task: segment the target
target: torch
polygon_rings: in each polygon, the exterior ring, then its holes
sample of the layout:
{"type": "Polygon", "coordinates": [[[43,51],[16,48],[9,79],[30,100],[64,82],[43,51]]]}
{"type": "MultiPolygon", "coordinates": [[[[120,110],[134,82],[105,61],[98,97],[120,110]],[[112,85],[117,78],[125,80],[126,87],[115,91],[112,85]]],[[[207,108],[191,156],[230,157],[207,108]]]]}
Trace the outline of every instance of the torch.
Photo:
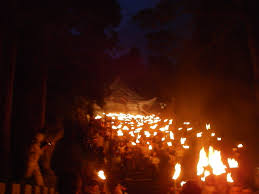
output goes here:
{"type": "Polygon", "coordinates": [[[175,171],[173,177],[172,178],[174,181],[174,193],[176,194],[176,188],[177,190],[176,181],[177,180],[181,172],[181,165],[178,163],[176,163],[175,167],[175,171]]]}

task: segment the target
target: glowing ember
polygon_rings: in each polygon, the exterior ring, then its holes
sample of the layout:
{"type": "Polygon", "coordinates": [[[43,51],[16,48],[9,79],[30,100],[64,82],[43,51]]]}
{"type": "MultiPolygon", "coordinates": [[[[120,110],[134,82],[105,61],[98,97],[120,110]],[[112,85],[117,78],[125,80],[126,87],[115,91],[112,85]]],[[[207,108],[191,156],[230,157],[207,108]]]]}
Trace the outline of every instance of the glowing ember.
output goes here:
{"type": "Polygon", "coordinates": [[[182,128],[178,128],[179,131],[183,129],[182,128]]]}
{"type": "Polygon", "coordinates": [[[166,140],[165,139],[164,136],[161,140],[162,141],[166,140]]]}
{"type": "Polygon", "coordinates": [[[154,132],[153,135],[156,136],[157,134],[157,132],[154,132]]]}
{"type": "Polygon", "coordinates": [[[170,148],[172,146],[172,142],[167,142],[167,144],[170,148]]]}
{"type": "Polygon", "coordinates": [[[231,173],[227,173],[227,182],[232,183],[234,182],[233,177],[232,179],[231,173]]]}
{"type": "Polygon", "coordinates": [[[152,150],[152,145],[149,145],[148,149],[149,147],[149,150],[152,150]]]}
{"type": "Polygon", "coordinates": [[[211,133],[211,137],[212,135],[214,138],[215,134],[216,133],[211,133]]]}
{"type": "Polygon", "coordinates": [[[179,176],[181,172],[181,166],[178,162],[175,166],[175,171],[173,176],[172,179],[176,180],[179,176]]]}
{"type": "Polygon", "coordinates": [[[99,115],[98,115],[94,118],[97,119],[101,119],[103,117],[99,115]]]}
{"type": "Polygon", "coordinates": [[[230,168],[238,168],[238,166],[239,166],[237,161],[236,160],[232,158],[233,159],[229,158],[228,159],[228,163],[230,168]]]}
{"type": "Polygon", "coordinates": [[[187,127],[187,131],[191,131],[192,129],[192,127],[188,128],[187,127]]]}
{"type": "Polygon", "coordinates": [[[186,125],[190,125],[190,122],[185,122],[182,124],[186,125]]]}
{"type": "Polygon", "coordinates": [[[222,139],[223,138],[219,137],[218,136],[217,141],[221,141],[222,139]]]}
{"type": "Polygon", "coordinates": [[[99,170],[101,171],[98,171],[98,177],[102,179],[103,180],[107,179],[106,178],[103,170],[99,170]]]}
{"type": "Polygon", "coordinates": [[[134,142],[132,142],[132,145],[135,146],[137,144],[134,142]]]}

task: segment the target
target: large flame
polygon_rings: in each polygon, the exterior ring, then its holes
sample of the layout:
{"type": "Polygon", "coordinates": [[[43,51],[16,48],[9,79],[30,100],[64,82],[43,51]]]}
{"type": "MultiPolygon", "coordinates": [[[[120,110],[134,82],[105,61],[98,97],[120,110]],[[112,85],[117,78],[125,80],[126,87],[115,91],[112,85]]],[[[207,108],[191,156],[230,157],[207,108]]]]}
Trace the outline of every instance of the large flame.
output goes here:
{"type": "Polygon", "coordinates": [[[197,175],[199,176],[203,174],[204,172],[204,168],[208,166],[209,164],[208,158],[205,151],[204,146],[200,151],[199,156],[199,160],[197,166],[197,175]]]}
{"type": "Polygon", "coordinates": [[[225,173],[226,171],[226,167],[223,163],[221,159],[221,152],[217,150],[213,150],[215,149],[211,146],[209,148],[209,163],[213,170],[213,174],[215,175],[219,175],[225,173]]]}
{"type": "Polygon", "coordinates": [[[181,166],[178,162],[175,166],[175,171],[173,176],[172,179],[176,180],[179,176],[181,172],[181,166]]]}
{"type": "Polygon", "coordinates": [[[220,175],[226,173],[226,167],[223,163],[221,159],[221,155],[220,151],[216,150],[211,146],[209,148],[209,152],[208,157],[204,147],[200,150],[199,159],[197,166],[197,175],[200,176],[204,174],[204,177],[202,177],[203,182],[204,181],[206,177],[210,175],[210,171],[204,169],[209,166],[210,166],[212,170],[212,174],[216,175],[220,175]]]}

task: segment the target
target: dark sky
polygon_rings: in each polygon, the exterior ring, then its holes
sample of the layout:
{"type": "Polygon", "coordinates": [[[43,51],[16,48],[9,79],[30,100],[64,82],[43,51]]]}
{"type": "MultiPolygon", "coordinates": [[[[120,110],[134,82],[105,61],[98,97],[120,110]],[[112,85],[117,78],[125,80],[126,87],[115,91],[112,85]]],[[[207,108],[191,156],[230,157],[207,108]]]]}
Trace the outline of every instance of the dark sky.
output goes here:
{"type": "MultiPolygon", "coordinates": [[[[131,21],[132,16],[136,15],[139,11],[149,8],[151,8],[155,7],[160,0],[117,0],[120,4],[122,16],[121,24],[120,25],[117,29],[119,36],[120,41],[120,45],[125,48],[124,52],[120,53],[123,54],[128,51],[126,50],[129,48],[135,47],[140,49],[140,51],[144,57],[145,58],[147,51],[146,47],[147,45],[145,34],[149,31],[143,31],[145,30],[139,28],[139,26],[131,21]]],[[[185,25],[191,21],[191,17],[188,15],[181,15],[174,21],[172,23],[169,27],[174,29],[179,32],[183,39],[190,38],[192,33],[191,30],[187,32],[183,30],[184,25],[185,25]]]]}

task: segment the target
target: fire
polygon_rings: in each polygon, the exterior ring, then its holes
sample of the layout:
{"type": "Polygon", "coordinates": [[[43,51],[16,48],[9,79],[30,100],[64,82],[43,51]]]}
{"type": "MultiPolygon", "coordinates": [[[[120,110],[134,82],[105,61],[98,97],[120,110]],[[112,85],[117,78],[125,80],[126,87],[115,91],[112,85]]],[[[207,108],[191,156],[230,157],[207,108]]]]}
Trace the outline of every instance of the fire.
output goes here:
{"type": "Polygon", "coordinates": [[[207,130],[211,129],[211,128],[210,124],[206,124],[206,128],[207,130]]]}
{"type": "Polygon", "coordinates": [[[202,132],[197,133],[196,135],[198,138],[202,136],[202,132]]]}
{"type": "Polygon", "coordinates": [[[197,166],[197,175],[200,176],[204,173],[204,177],[201,178],[204,182],[207,175],[208,177],[211,173],[207,170],[204,169],[209,166],[212,168],[212,174],[216,175],[220,175],[226,173],[226,168],[227,168],[223,163],[221,159],[221,152],[217,150],[213,150],[215,149],[211,146],[209,148],[209,152],[208,157],[204,147],[200,150],[199,159],[197,166]]]}
{"type": "Polygon", "coordinates": [[[99,170],[101,171],[97,171],[99,172],[97,173],[99,178],[101,178],[103,180],[107,179],[106,178],[106,177],[103,170],[99,170]]]}
{"type": "Polygon", "coordinates": [[[118,130],[117,133],[118,136],[123,136],[123,132],[120,130],[118,130]]]}
{"type": "Polygon", "coordinates": [[[203,182],[207,179],[205,178],[211,174],[211,173],[207,170],[204,171],[204,175],[205,176],[201,177],[201,179],[203,182]]]}
{"type": "Polygon", "coordinates": [[[204,167],[207,167],[209,165],[209,161],[206,154],[204,147],[200,150],[199,156],[199,160],[197,166],[197,174],[198,176],[202,175],[204,171],[204,167]]]}
{"type": "MultiPolygon", "coordinates": [[[[161,143],[162,149],[165,148],[171,150],[177,149],[179,145],[181,150],[182,151],[191,147],[187,144],[197,140],[195,136],[201,140],[206,140],[207,137],[214,140],[209,142],[221,141],[223,138],[216,136],[215,130],[207,131],[211,129],[211,125],[207,122],[206,129],[196,129],[195,126],[192,127],[190,122],[185,122],[181,123],[181,126],[174,126],[173,119],[167,118],[162,119],[154,114],[146,116],[120,113],[103,113],[95,116],[94,119],[98,120],[103,119],[102,125],[107,123],[107,127],[111,129],[111,136],[115,137],[128,143],[127,145],[134,147],[134,149],[147,150],[152,150],[157,143],[161,143]],[[161,142],[157,142],[157,138],[160,139],[161,142]],[[204,136],[205,138],[200,138],[204,136]]],[[[225,165],[222,161],[221,152],[210,146],[207,151],[203,146],[200,151],[197,166],[197,174],[204,182],[208,176],[225,174],[228,182],[234,182],[228,169],[234,168],[238,168],[238,162],[233,158],[227,158],[228,165],[225,165]]],[[[179,178],[181,171],[181,166],[178,162],[175,166],[175,170],[172,179],[176,180],[179,178]]],[[[105,176],[103,171],[99,171],[98,176],[104,180],[105,176]]],[[[240,143],[235,146],[235,150],[243,148],[243,144],[240,143]]],[[[185,183],[183,180],[180,185],[185,183]]],[[[202,145],[207,142],[201,142],[202,145]]],[[[146,152],[144,153],[153,153],[152,152],[146,152]]]]}
{"type": "Polygon", "coordinates": [[[101,119],[103,117],[99,115],[98,115],[94,118],[97,119],[101,119]]]}
{"type": "Polygon", "coordinates": [[[216,150],[214,150],[214,148],[210,146],[209,149],[209,163],[213,170],[213,174],[215,175],[219,175],[225,173],[226,171],[226,167],[223,163],[221,159],[221,152],[216,150]]]}
{"type": "Polygon", "coordinates": [[[181,138],[180,140],[181,144],[184,144],[186,140],[186,138],[181,138]]]}
{"type": "Polygon", "coordinates": [[[238,168],[238,166],[239,166],[237,161],[236,160],[232,158],[233,159],[229,158],[228,159],[228,163],[230,168],[238,168]]]}
{"type": "Polygon", "coordinates": [[[173,176],[172,179],[176,180],[179,176],[181,172],[181,166],[178,162],[175,166],[175,171],[173,176]]]}
{"type": "Polygon", "coordinates": [[[238,144],[237,147],[239,148],[243,148],[243,144],[238,144]]]}
{"type": "Polygon", "coordinates": [[[174,140],[174,135],[172,131],[170,131],[170,139],[174,140]]]}
{"type": "Polygon", "coordinates": [[[233,177],[232,179],[231,173],[228,173],[227,176],[227,182],[232,183],[234,182],[233,177]]]}
{"type": "Polygon", "coordinates": [[[186,185],[186,181],[181,181],[180,185],[181,185],[182,188],[185,183],[186,185]]]}

